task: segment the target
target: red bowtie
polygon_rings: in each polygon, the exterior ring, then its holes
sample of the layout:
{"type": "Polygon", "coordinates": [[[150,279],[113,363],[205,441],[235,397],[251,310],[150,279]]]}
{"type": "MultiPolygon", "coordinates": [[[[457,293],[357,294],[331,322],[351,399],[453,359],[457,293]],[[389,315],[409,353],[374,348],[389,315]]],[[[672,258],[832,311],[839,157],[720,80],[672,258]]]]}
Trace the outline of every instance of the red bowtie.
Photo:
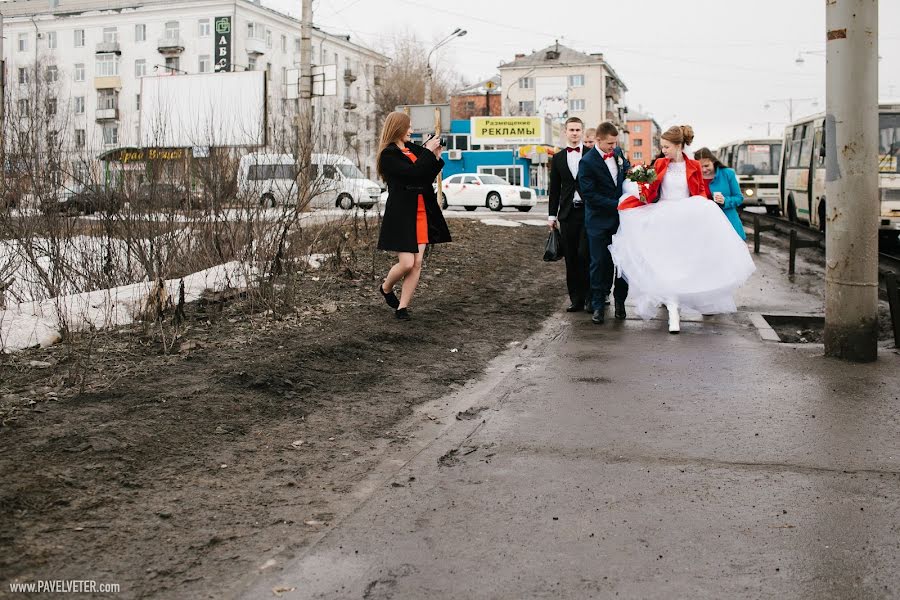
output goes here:
{"type": "Polygon", "coordinates": [[[579,154],[581,150],[580,147],[568,147],[566,148],[567,152],[579,152],[579,154]]]}
{"type": "Polygon", "coordinates": [[[608,152],[610,153],[603,154],[602,157],[605,160],[607,160],[614,157],[614,152],[608,152]]]}

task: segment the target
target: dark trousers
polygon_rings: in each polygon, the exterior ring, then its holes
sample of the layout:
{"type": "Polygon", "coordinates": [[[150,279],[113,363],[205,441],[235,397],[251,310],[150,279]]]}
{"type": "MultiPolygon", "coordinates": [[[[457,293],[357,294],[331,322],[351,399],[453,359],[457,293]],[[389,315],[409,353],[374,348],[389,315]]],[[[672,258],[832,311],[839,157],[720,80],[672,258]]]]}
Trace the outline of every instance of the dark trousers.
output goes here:
{"type": "Polygon", "coordinates": [[[589,214],[586,223],[586,229],[590,251],[590,283],[594,310],[602,308],[603,302],[615,285],[613,293],[615,301],[624,303],[628,293],[628,284],[622,277],[614,278],[614,265],[609,249],[613,236],[618,229],[617,225],[611,227],[606,224],[593,224],[589,214]]]}
{"type": "Polygon", "coordinates": [[[566,220],[558,222],[561,236],[566,267],[566,280],[569,297],[572,304],[580,305],[591,300],[590,271],[590,252],[585,228],[583,208],[574,208],[566,220]]]}

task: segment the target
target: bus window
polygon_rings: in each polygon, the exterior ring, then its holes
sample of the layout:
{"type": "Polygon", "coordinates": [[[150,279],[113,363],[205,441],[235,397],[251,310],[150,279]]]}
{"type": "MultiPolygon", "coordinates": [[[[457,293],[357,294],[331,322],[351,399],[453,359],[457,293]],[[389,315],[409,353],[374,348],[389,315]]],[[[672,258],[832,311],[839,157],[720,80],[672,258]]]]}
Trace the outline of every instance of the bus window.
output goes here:
{"type": "Polygon", "coordinates": [[[816,131],[816,141],[814,145],[816,149],[816,154],[814,158],[814,164],[816,168],[824,168],[825,162],[825,130],[819,127],[816,131]]]}
{"type": "Polygon", "coordinates": [[[782,150],[782,144],[774,144],[770,146],[771,150],[770,163],[772,166],[772,174],[777,174],[780,167],[781,156],[782,150]]]}
{"type": "Polygon", "coordinates": [[[900,173],[900,138],[900,114],[896,113],[884,113],[879,115],[879,171],[882,173],[900,173]]]}
{"type": "Polygon", "coordinates": [[[812,157],[813,141],[814,133],[812,124],[810,124],[805,127],[803,140],[802,140],[800,161],[802,165],[809,165],[812,157]]]}
{"type": "Polygon", "coordinates": [[[804,132],[806,128],[806,125],[797,125],[792,132],[792,138],[790,146],[790,158],[789,167],[798,167],[800,164],[801,146],[804,132]]]}

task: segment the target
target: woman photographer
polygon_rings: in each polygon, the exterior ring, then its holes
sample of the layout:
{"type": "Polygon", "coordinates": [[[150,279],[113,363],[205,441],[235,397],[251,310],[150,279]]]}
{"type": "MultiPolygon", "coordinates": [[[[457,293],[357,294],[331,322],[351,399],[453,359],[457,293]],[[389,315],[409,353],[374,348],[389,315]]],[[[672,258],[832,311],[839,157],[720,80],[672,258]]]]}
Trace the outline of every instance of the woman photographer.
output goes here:
{"type": "Polygon", "coordinates": [[[378,173],[387,184],[388,194],[378,244],[378,249],[397,252],[398,261],[390,270],[379,288],[381,295],[389,306],[394,309],[396,318],[409,321],[408,307],[414,294],[420,277],[425,248],[429,244],[451,242],[451,237],[437,200],[432,184],[444,165],[441,154],[440,138],[431,138],[422,146],[410,142],[412,132],[409,115],[401,112],[392,112],[386,117],[381,136],[377,165],[378,173]],[[393,287],[403,279],[400,298],[395,295],[393,287]]]}

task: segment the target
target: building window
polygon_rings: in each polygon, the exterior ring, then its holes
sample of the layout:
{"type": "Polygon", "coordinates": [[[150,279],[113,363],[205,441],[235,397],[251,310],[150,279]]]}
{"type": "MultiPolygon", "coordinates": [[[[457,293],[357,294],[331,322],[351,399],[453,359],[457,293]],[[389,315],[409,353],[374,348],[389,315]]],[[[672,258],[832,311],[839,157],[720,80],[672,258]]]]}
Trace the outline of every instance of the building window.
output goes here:
{"type": "Polygon", "coordinates": [[[84,129],[75,129],[75,147],[78,149],[84,149],[86,145],[86,137],[84,129]]]}
{"type": "Polygon", "coordinates": [[[74,97],[74,101],[73,110],[76,115],[83,115],[85,112],[85,97],[81,96],[76,96],[78,97],[74,97]]]}
{"type": "Polygon", "coordinates": [[[200,37],[207,37],[211,35],[211,30],[210,19],[206,18],[198,20],[198,32],[200,37]]]}
{"type": "Polygon", "coordinates": [[[568,78],[568,87],[572,88],[577,87],[583,87],[585,84],[585,75],[570,75],[568,78]]]}
{"type": "Polygon", "coordinates": [[[135,42],[141,42],[146,41],[146,24],[136,24],[135,27],[135,42]]]}
{"type": "Polygon", "coordinates": [[[57,114],[58,103],[56,98],[49,98],[47,101],[47,112],[50,117],[57,114]]]}
{"type": "Polygon", "coordinates": [[[59,78],[59,73],[57,65],[49,65],[46,69],[46,80],[48,83],[57,82],[59,78]]]}
{"type": "Polygon", "coordinates": [[[636,160],[640,160],[644,157],[643,156],[642,152],[638,151],[637,152],[633,152],[633,159],[636,160]]]}
{"type": "Polygon", "coordinates": [[[75,29],[74,32],[74,47],[78,48],[79,47],[84,47],[85,43],[85,31],[82,29],[75,29]]]}
{"type": "Polygon", "coordinates": [[[585,111],[585,99],[574,99],[569,101],[569,110],[576,112],[585,111]]]}
{"type": "Polygon", "coordinates": [[[490,174],[495,175],[504,179],[511,185],[522,185],[522,167],[518,166],[502,166],[500,167],[478,167],[478,173],[483,174],[490,174]]]}
{"type": "Polygon", "coordinates": [[[300,55],[302,46],[302,42],[301,38],[294,38],[294,52],[300,55]]]}
{"type": "Polygon", "coordinates": [[[519,101],[518,106],[518,110],[520,114],[531,115],[534,111],[535,105],[534,101],[519,101]]]}
{"type": "Polygon", "coordinates": [[[103,28],[103,43],[113,43],[118,42],[118,32],[116,27],[103,28]]]}
{"type": "Polygon", "coordinates": [[[17,103],[18,107],[18,111],[21,116],[28,116],[30,113],[30,105],[28,99],[19,99],[17,103]]]}
{"type": "Polygon", "coordinates": [[[475,104],[474,100],[467,100],[465,104],[465,111],[468,113],[473,113],[475,110],[475,104]]]}
{"type": "Polygon", "coordinates": [[[280,40],[281,38],[281,50],[283,53],[287,53],[287,36],[285,35],[281,35],[280,40]]]}
{"type": "Polygon", "coordinates": [[[643,140],[644,139],[638,138],[632,140],[634,146],[639,147],[643,145],[643,140]]]}
{"type": "Polygon", "coordinates": [[[98,109],[105,110],[112,110],[117,108],[117,95],[114,89],[100,89],[98,96],[98,109]]]}
{"type": "Polygon", "coordinates": [[[281,79],[282,83],[287,83],[287,68],[282,66],[281,71],[281,79]]]}
{"type": "Polygon", "coordinates": [[[248,62],[247,69],[251,71],[252,71],[256,70],[257,62],[257,60],[255,56],[248,56],[248,62]]]}
{"type": "Polygon", "coordinates": [[[266,33],[265,29],[262,24],[256,23],[248,23],[248,37],[252,39],[261,40],[265,40],[266,33]]]}
{"type": "Polygon", "coordinates": [[[633,125],[633,132],[635,133],[639,133],[642,131],[642,127],[640,124],[637,124],[633,125]]]}
{"type": "Polygon", "coordinates": [[[113,146],[118,144],[118,126],[114,124],[105,124],[103,127],[103,141],[105,145],[109,146],[113,146]]]}
{"type": "Polygon", "coordinates": [[[119,76],[119,64],[117,55],[110,53],[106,54],[98,54],[96,57],[96,77],[102,77],[119,76]]]}
{"type": "Polygon", "coordinates": [[[207,73],[211,72],[211,59],[210,55],[201,55],[199,58],[199,69],[198,69],[200,73],[207,73]]]}
{"type": "Polygon", "coordinates": [[[29,77],[27,68],[20,67],[18,70],[18,83],[24,85],[29,83],[29,77]]]}
{"type": "Polygon", "coordinates": [[[48,48],[53,49],[57,49],[57,32],[53,31],[47,33],[48,39],[48,48]]]}
{"type": "Polygon", "coordinates": [[[175,21],[170,21],[165,24],[165,38],[168,40],[178,40],[180,33],[180,27],[179,22],[175,21]]]}
{"type": "Polygon", "coordinates": [[[522,89],[533,89],[535,83],[534,78],[530,77],[522,77],[519,81],[519,87],[522,89]]]}
{"type": "Polygon", "coordinates": [[[272,36],[272,31],[268,29],[266,29],[265,33],[266,47],[270,49],[273,47],[272,36]]]}
{"type": "Polygon", "coordinates": [[[77,63],[74,67],[74,82],[85,82],[85,65],[82,63],[77,63]]]}
{"type": "Polygon", "coordinates": [[[147,73],[146,68],[146,59],[139,59],[135,61],[135,77],[139,77],[138,78],[146,76],[147,73]]]}
{"type": "Polygon", "coordinates": [[[18,41],[17,45],[18,51],[23,52],[28,50],[28,34],[24,33],[20,33],[18,36],[18,41]]]}
{"type": "Polygon", "coordinates": [[[165,60],[165,64],[166,70],[168,74],[172,74],[177,73],[180,69],[180,57],[167,57],[165,60]]]}

